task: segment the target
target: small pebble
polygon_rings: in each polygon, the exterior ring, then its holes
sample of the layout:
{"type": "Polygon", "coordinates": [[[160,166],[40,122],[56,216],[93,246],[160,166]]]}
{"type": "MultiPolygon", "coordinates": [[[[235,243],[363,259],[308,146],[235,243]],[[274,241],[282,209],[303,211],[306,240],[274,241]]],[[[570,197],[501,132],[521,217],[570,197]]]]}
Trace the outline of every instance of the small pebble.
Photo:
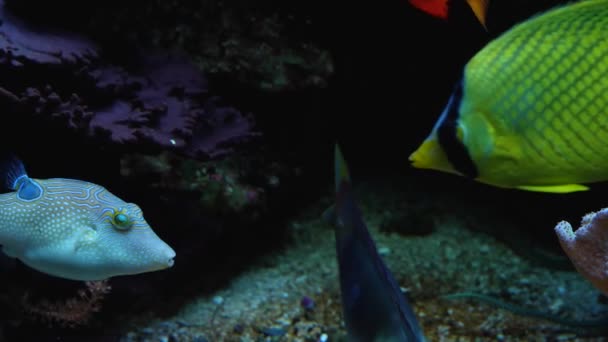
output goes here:
{"type": "Polygon", "coordinates": [[[237,323],[233,328],[233,331],[238,334],[240,334],[244,332],[245,328],[242,324],[237,323]]]}
{"type": "Polygon", "coordinates": [[[549,310],[554,313],[555,313],[559,312],[562,308],[564,304],[564,302],[562,299],[558,298],[549,306],[549,310]]]}
{"type": "Polygon", "coordinates": [[[286,334],[287,332],[286,330],[282,328],[275,327],[273,328],[262,328],[258,330],[263,334],[267,336],[282,336],[286,334]]]}
{"type": "Polygon", "coordinates": [[[149,327],[144,327],[146,328],[140,329],[141,333],[145,334],[149,334],[150,335],[155,333],[155,330],[153,328],[149,327]]]}
{"type": "Polygon", "coordinates": [[[319,338],[319,342],[327,342],[328,340],[328,335],[324,333],[322,334],[321,334],[319,338]]]}
{"type": "Polygon", "coordinates": [[[315,306],[315,302],[314,301],[311,297],[307,296],[303,296],[301,299],[300,303],[303,308],[307,310],[313,310],[315,306]]]}
{"type": "Polygon", "coordinates": [[[378,249],[378,253],[382,256],[385,256],[390,254],[391,253],[391,249],[389,247],[383,246],[378,249]]]}
{"type": "Polygon", "coordinates": [[[570,340],[576,338],[576,335],[572,334],[561,334],[556,337],[556,341],[565,341],[570,340]]]}
{"type": "Polygon", "coordinates": [[[222,304],[224,300],[223,297],[219,296],[214,296],[212,300],[214,304],[219,305],[221,305],[222,304]]]}

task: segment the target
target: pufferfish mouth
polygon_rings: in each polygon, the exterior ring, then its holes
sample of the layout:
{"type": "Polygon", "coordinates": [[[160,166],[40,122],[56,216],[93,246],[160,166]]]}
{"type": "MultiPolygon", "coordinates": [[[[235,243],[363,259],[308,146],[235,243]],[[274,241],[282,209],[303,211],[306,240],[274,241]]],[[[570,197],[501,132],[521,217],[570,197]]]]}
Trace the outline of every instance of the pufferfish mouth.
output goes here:
{"type": "Polygon", "coordinates": [[[173,266],[174,264],[174,259],[176,255],[175,251],[171,249],[167,256],[167,258],[164,264],[164,268],[169,268],[173,266]]]}
{"type": "Polygon", "coordinates": [[[174,265],[174,258],[170,258],[165,260],[154,263],[148,268],[147,267],[146,272],[156,271],[165,269],[170,268],[174,265]]]}
{"type": "Polygon", "coordinates": [[[149,271],[153,271],[160,270],[172,267],[174,264],[174,259],[176,255],[176,254],[172,249],[164,258],[160,258],[150,267],[149,271]]]}

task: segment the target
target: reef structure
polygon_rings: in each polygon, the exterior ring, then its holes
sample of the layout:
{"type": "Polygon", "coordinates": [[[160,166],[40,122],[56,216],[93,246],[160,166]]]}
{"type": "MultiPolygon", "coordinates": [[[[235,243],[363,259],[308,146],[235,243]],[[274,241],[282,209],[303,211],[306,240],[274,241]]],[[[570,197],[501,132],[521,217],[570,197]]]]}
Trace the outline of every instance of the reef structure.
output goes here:
{"type": "Polygon", "coordinates": [[[572,262],[578,272],[582,275],[604,294],[608,295],[608,208],[604,208],[599,211],[586,214],[582,219],[580,226],[575,232],[569,223],[565,221],[559,222],[555,228],[559,241],[563,249],[572,262]]]}
{"type": "Polygon", "coordinates": [[[107,59],[102,48],[86,37],[62,30],[32,25],[10,12],[0,0],[0,75],[0,110],[8,114],[8,127],[40,127],[39,131],[52,131],[54,136],[75,133],[81,137],[106,145],[119,144],[124,151],[153,152],[170,149],[189,157],[204,159],[213,158],[230,152],[232,146],[255,136],[252,114],[244,114],[235,108],[224,104],[218,96],[211,93],[203,73],[183,53],[136,50],[125,51],[127,63],[116,63],[107,59]]]}

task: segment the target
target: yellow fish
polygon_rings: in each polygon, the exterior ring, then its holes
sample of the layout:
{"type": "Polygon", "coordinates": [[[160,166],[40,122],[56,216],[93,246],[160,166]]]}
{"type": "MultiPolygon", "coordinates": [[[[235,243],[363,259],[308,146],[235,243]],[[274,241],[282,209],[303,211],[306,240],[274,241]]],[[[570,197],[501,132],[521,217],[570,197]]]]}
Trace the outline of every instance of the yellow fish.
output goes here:
{"type": "Polygon", "coordinates": [[[608,180],[608,0],[588,0],[556,8],[518,24],[488,44],[466,64],[462,78],[431,133],[410,158],[414,167],[440,170],[470,177],[478,181],[496,186],[536,191],[563,193],[589,189],[580,184],[608,180]]]}

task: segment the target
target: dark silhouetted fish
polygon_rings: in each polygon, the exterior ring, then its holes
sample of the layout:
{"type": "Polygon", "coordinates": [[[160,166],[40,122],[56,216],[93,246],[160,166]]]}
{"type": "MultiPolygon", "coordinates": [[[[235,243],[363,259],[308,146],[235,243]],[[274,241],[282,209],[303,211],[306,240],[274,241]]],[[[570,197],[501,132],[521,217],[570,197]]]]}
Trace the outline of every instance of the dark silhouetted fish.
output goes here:
{"type": "Polygon", "coordinates": [[[336,198],[335,206],[324,214],[325,218],[335,225],[336,246],[339,268],[343,312],[349,341],[359,342],[402,341],[426,341],[414,313],[396,281],[378,253],[374,242],[368,230],[353,196],[348,170],[338,146],[335,147],[335,166],[336,198]]]}

